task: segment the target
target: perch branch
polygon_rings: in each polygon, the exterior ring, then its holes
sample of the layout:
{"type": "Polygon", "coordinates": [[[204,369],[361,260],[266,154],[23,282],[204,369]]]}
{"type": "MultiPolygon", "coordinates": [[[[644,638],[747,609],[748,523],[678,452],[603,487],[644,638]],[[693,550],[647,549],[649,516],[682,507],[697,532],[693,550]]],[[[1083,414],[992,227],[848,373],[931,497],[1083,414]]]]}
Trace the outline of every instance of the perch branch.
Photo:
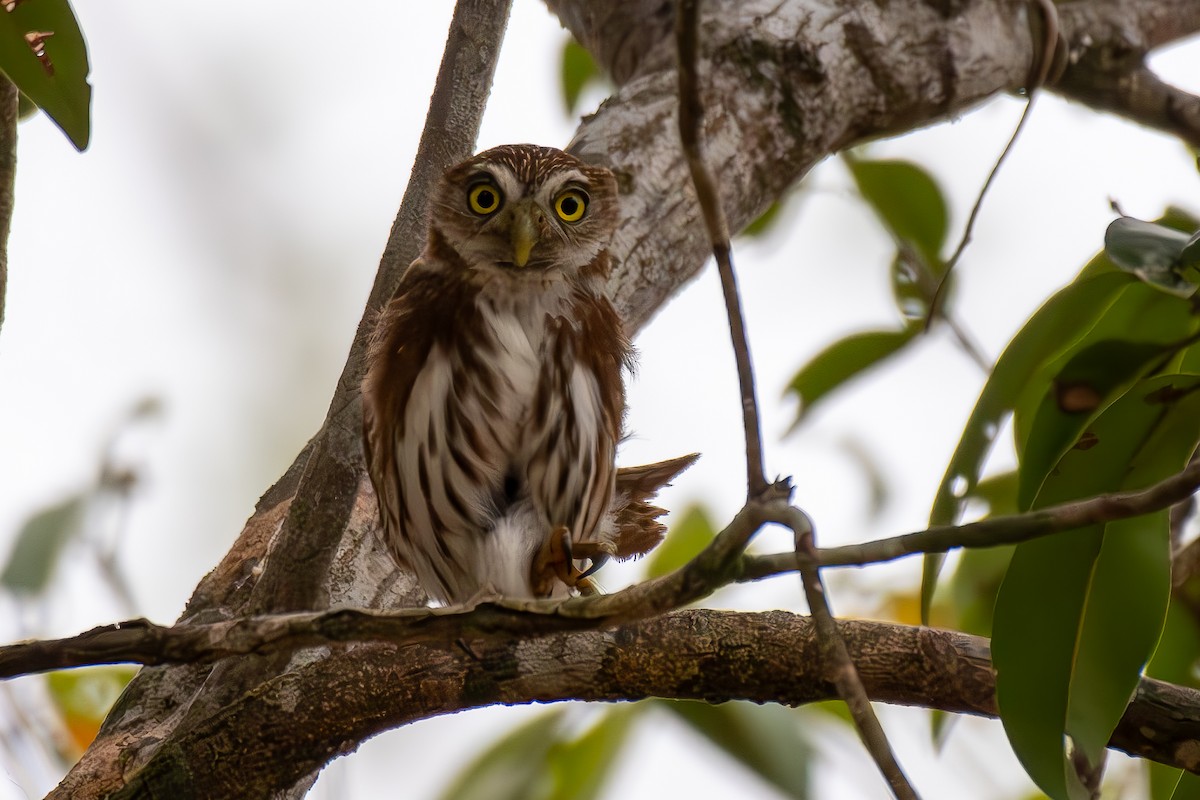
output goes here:
{"type": "Polygon", "coordinates": [[[679,128],[680,138],[719,272],[737,365],[744,426],[749,498],[761,496],[768,488],[764,468],[762,439],[753,368],[737,282],[732,261],[729,227],[715,182],[704,161],[701,130],[704,118],[704,110],[701,102],[697,67],[699,0],[680,0],[676,7],[676,41],[678,56],[679,128]]]}

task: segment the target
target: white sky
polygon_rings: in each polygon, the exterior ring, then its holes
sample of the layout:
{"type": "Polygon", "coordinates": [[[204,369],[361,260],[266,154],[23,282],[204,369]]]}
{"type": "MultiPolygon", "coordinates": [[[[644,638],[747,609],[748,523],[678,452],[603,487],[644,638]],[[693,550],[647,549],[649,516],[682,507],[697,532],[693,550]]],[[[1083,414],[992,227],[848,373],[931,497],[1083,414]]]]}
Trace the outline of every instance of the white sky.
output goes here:
{"type": "MultiPolygon", "coordinates": [[[[453,3],[355,2],[352,16],[312,2],[109,2],[77,5],[93,62],[93,142],[81,157],[44,118],[23,123],[6,320],[0,339],[0,553],[27,516],[93,480],[100,447],[129,407],[148,394],[163,399],[164,418],[125,446],[145,477],[124,534],[121,563],[137,593],[137,613],[165,623],[178,615],[192,588],[231,545],[253,505],[319,425],[406,182],[453,3]]],[[[736,249],[757,366],[771,472],[795,475],[798,501],[816,519],[822,543],[842,543],[922,528],[940,475],[982,382],[978,370],[942,334],[834,399],[796,435],[781,440],[795,410],[781,391],[798,366],[835,338],[861,329],[896,325],[884,276],[891,245],[851,193],[840,165],[819,167],[774,236],[736,249]],[[868,485],[842,444],[849,438],[867,450],[888,476],[892,499],[879,520],[865,514],[868,485]]],[[[1153,217],[1170,201],[1200,211],[1200,182],[1186,149],[1169,138],[1045,97],[988,201],[960,274],[957,315],[992,358],[1043,297],[1070,278],[1100,245],[1112,197],[1134,216],[1153,217]]],[[[640,370],[630,389],[631,440],[621,459],[634,464],[697,450],[705,456],[664,498],[674,509],[702,499],[720,522],[737,510],[744,485],[736,385],[717,281],[710,269],[669,306],[639,339],[640,370]]],[[[326,771],[313,798],[371,797],[403,775],[408,798],[432,797],[477,747],[537,709],[488,709],[384,734],[326,771]]],[[[561,109],[557,56],[565,35],[539,1],[517,0],[479,148],[517,140],[564,145],[575,127],[561,109]]],[[[631,799],[674,795],[686,784],[703,796],[776,796],[666,718],[642,731],[606,795],[631,799]]],[[[884,709],[906,763],[927,798],[1008,797],[1025,787],[994,723],[965,721],[992,749],[952,744],[940,763],[929,750],[923,713],[884,709]]],[[[875,147],[875,154],[916,159],[934,172],[952,200],[954,231],[1020,113],[1016,100],[1001,99],[956,122],[875,147]]],[[[127,615],[80,563],[58,575],[52,609],[38,619],[43,635],[65,635],[127,615]]],[[[825,732],[839,746],[814,795],[871,798],[887,796],[850,737],[825,732]]],[[[832,578],[835,609],[870,610],[874,590],[910,585],[919,567],[915,562],[832,578]]],[[[782,580],[719,594],[715,604],[745,608],[803,608],[797,581],[782,580]]],[[[1200,92],[1200,47],[1192,44],[1155,62],[1171,81],[1200,92]]],[[[43,795],[57,777],[46,774],[25,789],[30,797],[43,795]]],[[[0,800],[27,796],[0,778],[0,800]]],[[[635,575],[605,570],[611,587],[635,575]]],[[[31,678],[9,684],[14,692],[34,691],[31,678]]],[[[788,543],[765,536],[760,546],[784,548],[788,543]]]]}

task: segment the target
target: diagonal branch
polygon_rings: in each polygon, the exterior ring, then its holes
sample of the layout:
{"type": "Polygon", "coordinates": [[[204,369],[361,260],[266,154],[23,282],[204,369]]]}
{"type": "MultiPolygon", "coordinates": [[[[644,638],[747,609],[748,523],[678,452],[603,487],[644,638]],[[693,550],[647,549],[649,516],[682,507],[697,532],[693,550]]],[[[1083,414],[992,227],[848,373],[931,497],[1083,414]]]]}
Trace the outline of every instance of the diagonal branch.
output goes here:
{"type": "Polygon", "coordinates": [[[676,7],[676,40],[678,55],[679,129],[681,142],[719,271],[738,373],[744,427],[749,497],[756,498],[768,489],[764,471],[762,438],[752,361],[732,258],[729,227],[714,180],[704,161],[701,130],[704,118],[704,110],[701,102],[697,68],[699,0],[680,0],[676,7]]]}
{"type": "Polygon", "coordinates": [[[828,604],[817,558],[813,528],[810,520],[801,510],[792,508],[787,519],[778,520],[793,530],[795,551],[804,590],[818,638],[821,659],[841,699],[845,702],[862,741],[898,800],[918,800],[918,795],[905,775],[871,706],[867,692],[828,604]]]}

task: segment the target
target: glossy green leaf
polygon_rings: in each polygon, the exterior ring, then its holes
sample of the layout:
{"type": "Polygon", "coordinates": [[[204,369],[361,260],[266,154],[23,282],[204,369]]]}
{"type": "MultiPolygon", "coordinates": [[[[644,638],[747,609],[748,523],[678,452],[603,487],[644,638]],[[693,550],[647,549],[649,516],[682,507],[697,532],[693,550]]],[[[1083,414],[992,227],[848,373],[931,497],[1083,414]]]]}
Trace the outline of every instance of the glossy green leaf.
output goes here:
{"type": "Polygon", "coordinates": [[[661,576],[681,567],[693,558],[710,543],[716,534],[716,530],[708,514],[703,507],[697,505],[689,508],[682,514],[678,522],[672,521],[668,534],[664,540],[647,559],[646,574],[648,578],[661,576]]]}
{"type": "Polygon", "coordinates": [[[1030,426],[1027,442],[1020,456],[1018,509],[1028,509],[1047,476],[1070,447],[1087,446],[1081,439],[1089,423],[1148,371],[1161,363],[1168,348],[1160,343],[1107,339],[1087,346],[1075,353],[1052,380],[1050,390],[1044,395],[1030,426]]]}
{"type": "Polygon", "coordinates": [[[887,230],[899,241],[912,247],[930,266],[940,262],[940,252],[946,238],[948,221],[947,207],[942,191],[930,174],[919,166],[908,161],[845,158],[860,193],[877,214],[887,230]]]}
{"type": "Polygon", "coordinates": [[[87,81],[89,67],[86,46],[75,17],[67,0],[22,0],[10,11],[0,14],[0,69],[24,95],[45,111],[79,150],[85,149],[89,141],[91,88],[87,81]]]}
{"type": "Polygon", "coordinates": [[[83,510],[89,496],[85,494],[78,494],[32,515],[21,528],[4,570],[0,574],[0,585],[12,592],[27,595],[38,595],[45,590],[53,574],[65,545],[79,533],[83,510]]]}
{"type": "MultiPolygon", "coordinates": [[[[1124,273],[1098,271],[1065,287],[1047,301],[1015,336],[996,363],[970,417],[937,491],[930,516],[930,526],[952,524],[958,520],[966,499],[974,490],[1000,428],[1014,407],[1023,387],[1044,365],[1090,330],[1122,289],[1132,284],[1136,279],[1124,273]]],[[[926,620],[944,554],[930,554],[925,557],[922,590],[922,619],[926,620]]]]}
{"type": "Polygon", "coordinates": [[[1189,772],[1181,772],[1179,779],[1171,796],[1171,800],[1200,800],[1200,776],[1189,772]]]}
{"type": "Polygon", "coordinates": [[[910,326],[902,330],[894,331],[874,331],[855,334],[837,341],[819,353],[795,375],[789,384],[789,390],[798,396],[801,404],[794,426],[799,424],[817,403],[836,389],[857,376],[882,362],[899,351],[920,332],[920,326],[910,326]]]}
{"type": "Polygon", "coordinates": [[[565,109],[568,114],[574,114],[583,91],[590,85],[604,80],[603,75],[589,52],[573,38],[568,38],[564,44],[561,59],[561,82],[565,109]]]}
{"type": "MultiPolygon", "coordinates": [[[[1153,656],[1145,671],[1148,676],[1180,685],[1196,688],[1200,685],[1200,675],[1197,670],[1200,665],[1200,625],[1186,603],[1177,599],[1178,592],[1194,594],[1200,587],[1185,585],[1172,597],[1163,630],[1153,656]]],[[[1181,770],[1152,762],[1147,763],[1151,800],[1175,800],[1175,792],[1180,781],[1181,770]]],[[[1190,788],[1193,794],[1180,794],[1177,800],[1200,800],[1200,782],[1193,781],[1190,788]]]]}
{"type": "Polygon", "coordinates": [[[695,730],[763,779],[777,788],[787,797],[803,800],[809,796],[809,767],[813,749],[803,734],[802,719],[794,710],[774,705],[758,705],[734,702],[718,705],[689,701],[661,701],[660,706],[670,710],[695,730]]]}
{"type": "MultiPolygon", "coordinates": [[[[1073,741],[1077,759],[1101,766],[1105,744],[1120,717],[1161,630],[1169,589],[1169,539],[1165,511],[1131,520],[1096,525],[1027,542],[1017,546],[996,603],[993,634],[993,658],[997,673],[997,698],[1003,722],[1013,748],[1035,782],[1053,798],[1077,798],[1086,794],[1064,751],[1064,735],[1073,741]]],[[[1043,484],[1033,506],[1038,507],[1113,491],[1143,487],[1182,468],[1200,436],[1195,420],[1200,413],[1200,378],[1192,376],[1160,376],[1138,383],[1091,423],[1094,447],[1069,449],[1043,484]]]]}
{"type": "Polygon", "coordinates": [[[1110,224],[1105,235],[1105,250],[1111,261],[1121,268],[1131,272],[1147,283],[1184,298],[1194,294],[1197,287],[1183,276],[1185,250],[1189,266],[1196,261],[1197,249],[1189,235],[1161,224],[1121,216],[1110,224]]]}
{"type": "Polygon", "coordinates": [[[551,748],[561,735],[564,714],[562,709],[554,709],[509,732],[469,763],[440,796],[444,800],[532,800],[549,797],[553,789],[553,778],[547,768],[547,758],[551,748]]]}

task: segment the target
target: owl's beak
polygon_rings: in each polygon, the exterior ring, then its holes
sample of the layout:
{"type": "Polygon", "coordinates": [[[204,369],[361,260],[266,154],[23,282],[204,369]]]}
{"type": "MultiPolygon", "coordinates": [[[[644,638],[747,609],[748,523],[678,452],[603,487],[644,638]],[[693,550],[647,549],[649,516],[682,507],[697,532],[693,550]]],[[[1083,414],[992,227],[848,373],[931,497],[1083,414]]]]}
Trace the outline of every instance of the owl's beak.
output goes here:
{"type": "Polygon", "coordinates": [[[538,220],[539,210],[531,203],[522,203],[514,208],[510,234],[513,253],[513,264],[518,267],[525,267],[528,263],[531,252],[540,237],[538,220]]]}

